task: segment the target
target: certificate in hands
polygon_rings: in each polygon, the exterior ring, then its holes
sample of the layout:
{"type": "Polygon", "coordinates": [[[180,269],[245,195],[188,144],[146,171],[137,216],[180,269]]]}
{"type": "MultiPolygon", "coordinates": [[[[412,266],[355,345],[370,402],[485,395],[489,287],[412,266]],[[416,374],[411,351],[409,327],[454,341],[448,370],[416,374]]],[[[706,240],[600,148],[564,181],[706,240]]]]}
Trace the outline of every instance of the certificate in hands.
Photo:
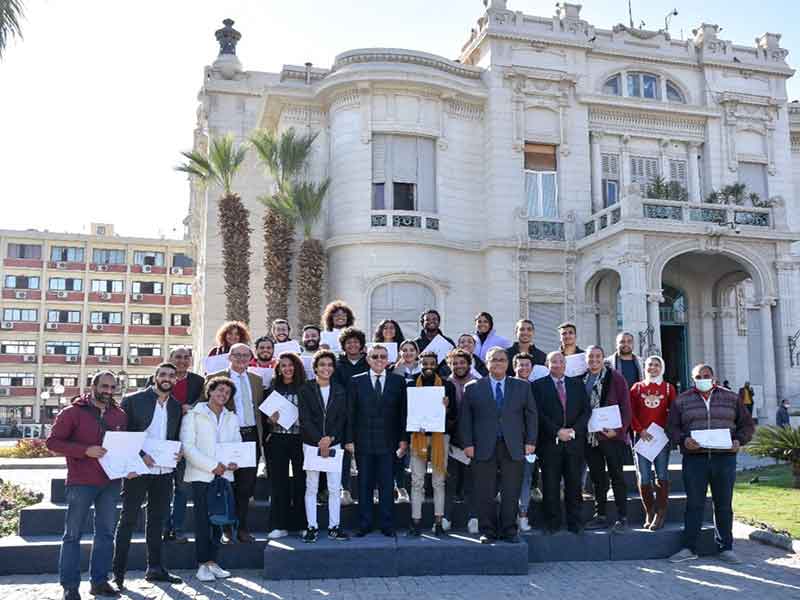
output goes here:
{"type": "Polygon", "coordinates": [[[281,427],[288,430],[297,421],[299,414],[297,407],[286,398],[274,390],[258,408],[269,417],[276,411],[280,413],[278,423],[281,427]]]}
{"type": "Polygon", "coordinates": [[[229,442],[225,443],[218,443],[216,447],[216,460],[226,466],[231,463],[235,463],[238,468],[256,467],[256,442],[229,442]]]}
{"type": "Polygon", "coordinates": [[[287,352],[294,353],[300,355],[302,351],[299,343],[295,340],[290,340],[290,341],[279,343],[274,344],[274,355],[276,358],[280,356],[281,353],[287,352]]]}
{"type": "Polygon", "coordinates": [[[412,387],[407,390],[408,409],[407,420],[407,431],[416,432],[423,430],[427,432],[445,432],[445,415],[446,411],[443,401],[445,394],[445,388],[440,386],[434,387],[412,387]]]}
{"type": "Polygon", "coordinates": [[[271,384],[273,377],[274,373],[274,369],[272,368],[252,367],[248,367],[248,371],[257,375],[262,379],[264,389],[268,389],[271,384]]]}
{"type": "Polygon", "coordinates": [[[463,449],[450,445],[449,452],[449,456],[462,463],[468,466],[471,462],[471,458],[467,457],[463,449]]]}
{"type": "Polygon", "coordinates": [[[105,455],[97,460],[111,480],[127,477],[129,473],[134,472],[140,474],[149,474],[149,469],[139,455],[147,432],[127,432],[109,431],[104,434],[103,446],[107,451],[105,455]]]}
{"type": "Polygon", "coordinates": [[[321,333],[320,345],[327,345],[332,352],[339,353],[342,351],[339,340],[340,331],[326,331],[321,333]]]}
{"type": "Polygon", "coordinates": [[[648,433],[654,437],[649,441],[640,438],[634,446],[634,450],[643,457],[652,462],[668,442],[668,438],[663,428],[656,423],[652,423],[647,429],[648,433]]]}
{"type": "Polygon", "coordinates": [[[181,442],[177,441],[163,440],[159,440],[151,438],[145,438],[143,443],[142,450],[149,455],[155,461],[155,466],[166,468],[175,468],[177,464],[176,454],[180,452],[181,446],[181,442]]]}
{"type": "Polygon", "coordinates": [[[229,353],[217,355],[204,358],[204,369],[206,374],[219,372],[228,368],[229,364],[229,353]]]}
{"type": "Polygon", "coordinates": [[[586,361],[586,353],[580,353],[578,354],[570,355],[565,357],[566,362],[565,375],[571,377],[581,376],[585,374],[588,368],[586,361]]]}
{"type": "Polygon", "coordinates": [[[425,351],[431,351],[436,353],[439,364],[445,359],[449,351],[453,349],[453,345],[438,333],[437,336],[425,347],[425,351]]]}
{"type": "Polygon", "coordinates": [[[591,416],[588,425],[588,432],[597,432],[606,429],[617,429],[622,427],[621,417],[618,405],[613,405],[606,407],[599,407],[592,410],[591,416]]]}
{"type": "Polygon", "coordinates": [[[323,457],[318,455],[319,447],[306,444],[303,444],[303,452],[304,456],[303,469],[307,471],[317,471],[333,473],[341,473],[343,457],[344,452],[338,444],[330,447],[335,453],[333,457],[323,457]]]}
{"type": "Polygon", "coordinates": [[[708,449],[728,450],[733,448],[732,439],[729,429],[706,429],[704,430],[694,430],[690,432],[690,436],[702,447],[708,449]]]}

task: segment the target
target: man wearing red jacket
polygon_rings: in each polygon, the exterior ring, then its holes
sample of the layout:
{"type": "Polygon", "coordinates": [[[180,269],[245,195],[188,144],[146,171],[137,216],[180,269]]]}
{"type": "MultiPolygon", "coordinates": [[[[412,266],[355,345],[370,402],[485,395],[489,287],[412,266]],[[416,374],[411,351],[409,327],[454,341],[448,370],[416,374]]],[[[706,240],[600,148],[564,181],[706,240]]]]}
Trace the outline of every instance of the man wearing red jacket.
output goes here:
{"type": "Polygon", "coordinates": [[[119,597],[119,592],[107,582],[112,560],[117,501],[120,494],[120,480],[109,480],[98,460],[107,452],[102,446],[105,431],[127,431],[127,416],[115,403],[113,397],[116,387],[116,375],[109,371],[102,371],[93,377],[90,391],[75,399],[72,404],[59,413],[46,444],[51,451],[65,456],[67,465],[66,498],[68,503],[59,562],[59,578],[64,591],[64,600],[79,600],[81,530],[90,508],[94,504],[94,535],[90,566],[91,594],[96,596],[119,597]]]}

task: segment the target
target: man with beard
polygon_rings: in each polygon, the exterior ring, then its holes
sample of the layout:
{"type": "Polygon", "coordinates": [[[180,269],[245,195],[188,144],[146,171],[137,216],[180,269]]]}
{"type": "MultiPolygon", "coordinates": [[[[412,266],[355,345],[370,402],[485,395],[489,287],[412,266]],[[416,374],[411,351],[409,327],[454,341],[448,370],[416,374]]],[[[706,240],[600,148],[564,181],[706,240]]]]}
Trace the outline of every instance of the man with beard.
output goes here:
{"type": "Polygon", "coordinates": [[[408,535],[414,537],[421,536],[422,503],[425,495],[425,480],[428,462],[432,464],[432,482],[434,498],[434,535],[439,536],[444,535],[443,522],[445,503],[445,483],[450,435],[457,425],[458,415],[455,400],[455,387],[448,381],[443,381],[437,373],[438,357],[434,352],[429,351],[419,354],[421,373],[409,387],[444,387],[443,403],[446,411],[445,422],[445,432],[427,432],[422,430],[411,433],[411,454],[410,458],[412,485],[411,494],[411,515],[412,519],[408,535]]]}
{"type": "Polygon", "coordinates": [[[420,315],[420,324],[422,327],[419,337],[414,340],[420,352],[423,352],[430,342],[438,335],[440,335],[455,348],[455,344],[453,340],[443,334],[440,328],[441,318],[440,314],[434,309],[428,309],[420,315]]]}
{"type": "MultiPolygon", "coordinates": [[[[79,588],[81,576],[81,558],[80,541],[90,508],[94,505],[94,533],[90,563],[91,595],[118,597],[120,593],[108,583],[112,553],[117,501],[119,497],[120,480],[109,480],[98,460],[107,452],[102,446],[105,431],[125,431],[127,427],[127,414],[114,403],[113,394],[117,386],[115,374],[109,371],[101,371],[92,378],[90,391],[74,399],[72,404],[58,414],[46,444],[50,450],[66,457],[67,470],[66,489],[67,511],[59,561],[59,579],[64,591],[64,600],[80,600],[79,588]]],[[[132,473],[128,477],[137,477],[132,473]]]]}
{"type": "Polygon", "coordinates": [[[609,356],[606,360],[607,366],[616,370],[625,378],[629,389],[636,383],[643,379],[643,373],[642,364],[638,356],[633,353],[634,338],[632,333],[623,331],[616,336],[616,352],[609,356]]]}
{"type": "Polygon", "coordinates": [[[284,319],[275,319],[272,323],[271,328],[272,338],[278,343],[284,343],[290,340],[290,333],[291,329],[288,321],[284,319]]]}
{"type": "Polygon", "coordinates": [[[256,341],[254,346],[255,350],[255,356],[251,360],[249,366],[260,368],[273,368],[277,365],[277,360],[274,356],[274,342],[272,338],[268,336],[261,336],[256,341]]]}
{"type": "MultiPolygon", "coordinates": [[[[125,481],[122,487],[122,506],[114,542],[113,568],[114,580],[119,589],[123,590],[132,533],[137,523],[142,504],[147,497],[146,525],[147,569],[145,575],[146,580],[173,583],[180,583],[181,579],[167,572],[162,563],[162,525],[169,509],[169,499],[175,470],[170,467],[158,466],[150,455],[142,451],[142,458],[149,469],[149,474],[125,481]]],[[[156,369],[153,379],[153,385],[124,397],[121,406],[127,417],[127,431],[146,432],[146,438],[159,441],[178,441],[183,410],[172,394],[177,378],[175,364],[162,362],[156,369]]]]}
{"type": "Polygon", "coordinates": [[[314,372],[312,363],[314,355],[320,348],[321,329],[316,325],[306,325],[302,331],[301,345],[302,351],[300,356],[303,362],[306,373],[308,379],[314,379],[314,372]]]}

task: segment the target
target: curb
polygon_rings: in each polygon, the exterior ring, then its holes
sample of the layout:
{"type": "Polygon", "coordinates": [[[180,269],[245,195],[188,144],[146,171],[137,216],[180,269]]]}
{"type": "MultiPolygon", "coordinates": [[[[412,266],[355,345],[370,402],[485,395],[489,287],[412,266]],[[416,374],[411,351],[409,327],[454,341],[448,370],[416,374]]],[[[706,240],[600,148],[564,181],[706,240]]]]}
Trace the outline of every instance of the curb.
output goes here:
{"type": "Polygon", "coordinates": [[[14,462],[2,463],[0,461],[0,473],[9,470],[59,470],[63,469],[66,470],[66,464],[62,461],[57,463],[53,462],[48,463],[44,462],[32,463],[28,462],[24,459],[14,462]]]}
{"type": "Polygon", "coordinates": [[[777,533],[764,529],[760,529],[741,521],[735,521],[740,526],[745,527],[748,531],[747,536],[750,540],[782,549],[788,552],[800,554],[800,540],[795,540],[789,535],[777,533]]]}

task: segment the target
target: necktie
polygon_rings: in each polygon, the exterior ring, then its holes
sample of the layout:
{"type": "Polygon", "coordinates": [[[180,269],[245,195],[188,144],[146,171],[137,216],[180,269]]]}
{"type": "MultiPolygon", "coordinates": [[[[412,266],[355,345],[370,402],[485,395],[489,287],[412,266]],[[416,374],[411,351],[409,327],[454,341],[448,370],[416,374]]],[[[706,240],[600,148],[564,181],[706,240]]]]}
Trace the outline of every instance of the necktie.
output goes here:
{"type": "Polygon", "coordinates": [[[380,401],[382,395],[381,376],[377,376],[374,388],[376,395],[380,401]]]}
{"type": "Polygon", "coordinates": [[[503,405],[504,401],[504,396],[502,387],[500,382],[496,382],[495,398],[498,410],[502,410],[503,405]]]}
{"type": "Polygon", "coordinates": [[[565,418],[566,418],[566,407],[567,401],[565,389],[563,380],[558,380],[557,385],[557,389],[559,397],[561,403],[565,418]]]}

